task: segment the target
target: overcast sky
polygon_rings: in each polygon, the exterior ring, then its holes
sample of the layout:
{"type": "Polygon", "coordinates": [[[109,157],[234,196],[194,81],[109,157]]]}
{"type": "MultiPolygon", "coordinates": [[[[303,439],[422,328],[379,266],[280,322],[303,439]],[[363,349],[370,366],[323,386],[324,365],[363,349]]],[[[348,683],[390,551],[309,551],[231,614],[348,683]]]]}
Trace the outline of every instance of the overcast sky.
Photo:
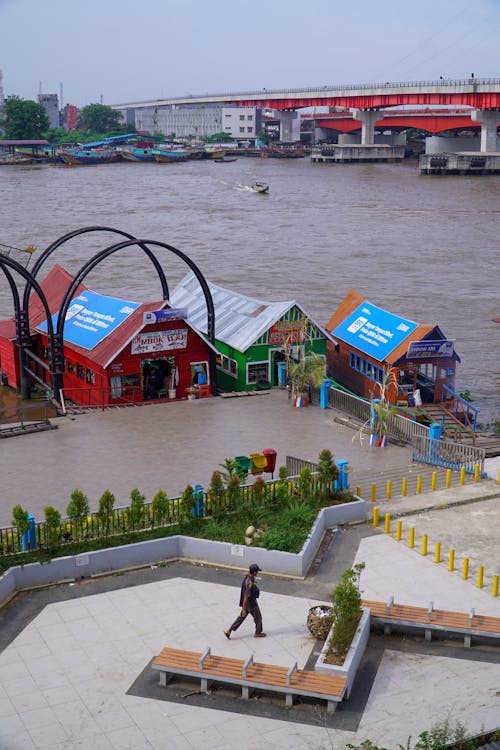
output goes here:
{"type": "Polygon", "coordinates": [[[500,0],[422,0],[410,3],[400,0],[252,0],[244,3],[233,0],[45,0],[0,0],[0,68],[3,72],[5,97],[14,94],[26,99],[36,99],[41,86],[42,93],[58,93],[63,85],[63,102],[80,106],[101,101],[110,104],[173,96],[320,85],[414,80],[459,79],[474,73],[476,77],[500,77],[500,0]]]}

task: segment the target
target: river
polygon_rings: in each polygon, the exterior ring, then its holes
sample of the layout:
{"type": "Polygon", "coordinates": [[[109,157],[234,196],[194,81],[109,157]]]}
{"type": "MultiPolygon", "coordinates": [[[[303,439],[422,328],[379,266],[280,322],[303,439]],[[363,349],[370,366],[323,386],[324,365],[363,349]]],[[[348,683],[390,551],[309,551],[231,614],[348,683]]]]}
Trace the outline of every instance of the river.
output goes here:
{"type": "MultiPolygon", "coordinates": [[[[311,164],[309,159],[283,160],[239,157],[235,162],[192,161],[176,164],[119,163],[81,167],[46,165],[1,168],[0,173],[1,224],[0,243],[21,247],[35,245],[39,252],[64,233],[86,226],[106,224],[140,237],[169,243],[190,256],[208,279],[265,301],[295,299],[319,322],[325,324],[351,286],[370,302],[416,322],[438,324],[447,338],[456,339],[455,348],[462,361],[457,370],[457,390],[470,390],[482,423],[500,419],[500,325],[491,320],[500,315],[499,237],[500,233],[500,177],[420,177],[416,163],[340,165],[311,164]],[[255,179],[270,183],[269,195],[256,194],[248,188],[255,179]]],[[[138,301],[160,299],[159,282],[141,251],[134,247],[105,260],[84,282],[94,290],[138,301]]],[[[117,235],[99,233],[72,239],[52,257],[73,273],[94,253],[116,242],[117,235]]],[[[171,253],[161,252],[171,289],[188,269],[171,253]]],[[[7,280],[0,282],[0,315],[5,318],[13,312],[7,280]]]]}

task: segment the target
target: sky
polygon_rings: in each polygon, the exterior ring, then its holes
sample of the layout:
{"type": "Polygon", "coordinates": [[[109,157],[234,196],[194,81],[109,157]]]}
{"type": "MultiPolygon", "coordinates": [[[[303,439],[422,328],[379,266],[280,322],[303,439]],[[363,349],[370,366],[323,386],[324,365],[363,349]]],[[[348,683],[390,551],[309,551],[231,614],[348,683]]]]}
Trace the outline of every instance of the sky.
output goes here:
{"type": "Polygon", "coordinates": [[[0,0],[0,69],[3,73],[4,95],[36,100],[39,91],[59,94],[62,83],[63,101],[81,107],[91,103],[113,104],[178,96],[346,84],[468,78],[472,72],[477,77],[500,78],[500,0],[422,0],[418,3],[390,0],[309,0],[252,0],[248,3],[221,0],[0,0]]]}

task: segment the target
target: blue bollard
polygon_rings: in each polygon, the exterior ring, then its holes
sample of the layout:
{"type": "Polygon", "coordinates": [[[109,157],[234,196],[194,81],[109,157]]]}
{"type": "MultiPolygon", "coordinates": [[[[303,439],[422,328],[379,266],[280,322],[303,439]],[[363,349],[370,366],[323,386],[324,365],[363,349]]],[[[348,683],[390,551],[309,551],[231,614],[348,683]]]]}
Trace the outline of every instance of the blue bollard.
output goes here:
{"type": "Polygon", "coordinates": [[[335,490],[347,490],[349,486],[349,480],[348,469],[349,461],[341,459],[335,462],[339,472],[338,478],[335,482],[335,490]]]}
{"type": "Polygon", "coordinates": [[[431,463],[435,462],[439,458],[440,454],[440,442],[443,430],[442,424],[436,423],[431,423],[429,426],[429,453],[428,457],[431,463]]]}
{"type": "Polygon", "coordinates": [[[320,387],[320,408],[324,409],[328,408],[329,403],[328,402],[328,390],[332,383],[331,379],[326,378],[323,382],[320,387]]]}
{"type": "Polygon", "coordinates": [[[22,537],[22,548],[24,552],[36,549],[36,530],[35,519],[34,514],[28,513],[28,520],[30,524],[29,528],[22,537]]]}
{"type": "Polygon", "coordinates": [[[193,490],[194,504],[191,513],[192,517],[203,517],[204,513],[204,490],[202,486],[198,484],[192,484],[193,490]]]}

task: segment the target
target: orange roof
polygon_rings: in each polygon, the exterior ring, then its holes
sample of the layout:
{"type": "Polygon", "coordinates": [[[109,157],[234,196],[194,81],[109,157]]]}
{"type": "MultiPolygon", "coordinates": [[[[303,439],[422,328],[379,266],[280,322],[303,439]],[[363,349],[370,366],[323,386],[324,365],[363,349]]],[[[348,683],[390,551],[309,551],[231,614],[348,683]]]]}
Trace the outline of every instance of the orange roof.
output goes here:
{"type": "Polygon", "coordinates": [[[343,300],[328,322],[325,327],[330,333],[364,301],[364,298],[351,288],[348,292],[343,300]]]}

